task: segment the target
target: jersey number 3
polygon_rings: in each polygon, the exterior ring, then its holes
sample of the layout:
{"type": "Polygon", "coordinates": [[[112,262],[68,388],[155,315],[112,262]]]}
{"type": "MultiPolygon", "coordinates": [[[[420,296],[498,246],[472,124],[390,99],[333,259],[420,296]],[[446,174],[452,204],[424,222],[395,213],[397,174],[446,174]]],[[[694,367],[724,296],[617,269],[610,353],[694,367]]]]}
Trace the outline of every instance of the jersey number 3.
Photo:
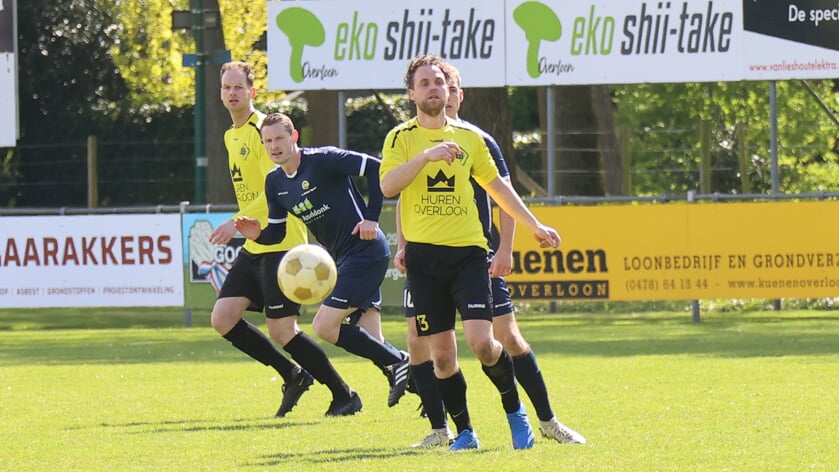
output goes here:
{"type": "Polygon", "coordinates": [[[416,317],[416,326],[418,331],[423,332],[428,331],[430,327],[427,318],[427,314],[417,314],[416,317]]]}

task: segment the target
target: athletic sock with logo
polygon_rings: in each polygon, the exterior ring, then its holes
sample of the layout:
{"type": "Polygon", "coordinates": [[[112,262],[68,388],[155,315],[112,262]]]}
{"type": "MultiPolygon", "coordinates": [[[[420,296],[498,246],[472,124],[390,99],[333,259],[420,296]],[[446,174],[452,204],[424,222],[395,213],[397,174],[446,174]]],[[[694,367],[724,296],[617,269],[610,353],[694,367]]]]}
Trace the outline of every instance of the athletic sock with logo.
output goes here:
{"type": "Polygon", "coordinates": [[[502,404],[506,413],[512,413],[517,411],[520,406],[520,401],[518,393],[512,360],[506,350],[502,349],[502,352],[497,363],[492,366],[488,366],[482,365],[482,369],[496,387],[501,395],[502,404]]]}
{"type": "Polygon", "coordinates": [[[458,370],[458,372],[450,377],[445,379],[437,379],[439,391],[446,409],[452,417],[458,433],[466,429],[473,430],[470,417],[467,406],[466,395],[467,386],[462,371],[458,370]]]}

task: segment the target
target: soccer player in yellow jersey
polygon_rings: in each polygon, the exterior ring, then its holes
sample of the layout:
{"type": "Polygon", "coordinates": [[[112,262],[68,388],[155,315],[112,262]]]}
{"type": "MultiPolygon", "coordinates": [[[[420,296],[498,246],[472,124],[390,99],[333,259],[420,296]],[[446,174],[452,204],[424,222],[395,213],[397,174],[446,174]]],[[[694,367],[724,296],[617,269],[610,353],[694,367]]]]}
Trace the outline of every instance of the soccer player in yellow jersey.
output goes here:
{"type": "MultiPolygon", "coordinates": [[[[333,402],[326,414],[333,416],[353,414],[361,407],[353,400],[357,397],[339,375],[318,343],[299,329],[297,321],[300,306],[287,298],[279,288],[276,277],[279,261],[290,248],[307,242],[307,230],[300,220],[290,217],[286,237],[275,245],[262,245],[248,239],[234,262],[220,290],[211,315],[212,325],[216,331],[240,350],[260,362],[277,370],[284,380],[282,402],[275,416],[283,417],[295,406],[299,398],[313,384],[313,378],[326,385],[332,392],[333,402]],[[293,363],[255,326],[243,318],[246,310],[264,311],[269,334],[300,366],[293,363]]],[[[233,218],[222,224],[210,234],[210,243],[227,244],[236,233],[234,219],[246,215],[267,224],[268,208],[264,193],[266,175],[275,167],[261,142],[260,129],[264,114],[256,110],[253,104],[255,93],[253,72],[249,64],[242,62],[230,62],[222,65],[220,97],[234,124],[224,134],[231,176],[239,209],[233,218]]]]}
{"type": "MultiPolygon", "coordinates": [[[[512,272],[512,248],[516,222],[502,210],[499,211],[500,230],[496,228],[492,220],[491,201],[483,188],[473,183],[478,213],[486,237],[490,246],[490,274],[491,280],[493,333],[512,357],[516,379],[531,400],[539,420],[539,426],[543,436],[564,444],[575,444],[587,442],[583,436],[558,421],[551,407],[545,382],[533,351],[522,335],[516,320],[512,299],[504,278],[512,272]]],[[[408,342],[411,365],[411,381],[422,402],[422,407],[432,427],[432,432],[413,447],[434,447],[448,445],[451,441],[446,416],[434,378],[433,367],[427,343],[417,335],[414,307],[411,300],[409,283],[405,283],[404,310],[408,327],[408,342]]],[[[466,125],[470,124],[458,116],[465,95],[459,70],[448,62],[441,65],[448,78],[449,96],[445,111],[447,117],[466,125]]],[[[476,126],[476,131],[482,134],[502,179],[509,182],[509,172],[500,148],[494,138],[476,126]]],[[[404,238],[397,224],[398,243],[393,262],[395,267],[404,273],[404,238]]]]}
{"type": "Polygon", "coordinates": [[[449,97],[448,80],[440,57],[425,54],[412,60],[404,77],[409,97],[416,105],[417,117],[397,126],[388,133],[382,150],[381,187],[385,197],[400,196],[400,219],[405,240],[405,266],[414,304],[418,335],[427,337],[441,397],[457,428],[458,434],[449,450],[475,449],[479,444],[470,420],[466,400],[466,383],[458,364],[455,331],[456,311],[460,312],[466,342],[482,364],[483,370],[499,391],[511,430],[514,449],[532,448],[534,436],[518,394],[511,357],[493,336],[488,254],[489,246],[479,219],[470,177],[483,187],[500,207],[531,231],[542,247],[557,247],[561,241],[558,233],[537,220],[509,185],[501,179],[482,136],[473,129],[446,118],[445,107],[449,97]]]}

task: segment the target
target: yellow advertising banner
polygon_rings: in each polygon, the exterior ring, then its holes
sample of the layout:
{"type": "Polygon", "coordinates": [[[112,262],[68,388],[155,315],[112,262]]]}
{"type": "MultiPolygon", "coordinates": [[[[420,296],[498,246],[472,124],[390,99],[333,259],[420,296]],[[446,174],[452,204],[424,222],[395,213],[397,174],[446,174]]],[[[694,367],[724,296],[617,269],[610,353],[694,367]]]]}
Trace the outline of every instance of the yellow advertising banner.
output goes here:
{"type": "Polygon", "coordinates": [[[558,249],[541,249],[525,227],[517,227],[514,249],[513,272],[507,279],[514,299],[586,300],[596,301],[726,299],[737,298],[818,298],[839,296],[839,222],[833,219],[839,214],[839,201],[809,201],[803,202],[728,203],[676,203],[610,206],[536,207],[530,209],[543,222],[557,229],[564,240],[558,249]]]}

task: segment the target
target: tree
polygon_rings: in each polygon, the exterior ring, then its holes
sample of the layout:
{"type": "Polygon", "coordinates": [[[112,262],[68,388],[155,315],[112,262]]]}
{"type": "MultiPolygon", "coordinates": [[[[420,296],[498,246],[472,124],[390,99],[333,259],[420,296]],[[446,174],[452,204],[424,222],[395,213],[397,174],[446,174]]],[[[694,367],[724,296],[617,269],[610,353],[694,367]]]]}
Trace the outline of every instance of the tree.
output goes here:
{"type": "MultiPolygon", "coordinates": [[[[604,196],[601,172],[602,167],[599,150],[598,134],[599,126],[592,101],[592,86],[573,86],[555,86],[554,103],[556,130],[556,172],[554,176],[547,175],[546,179],[554,178],[556,193],[562,195],[604,196]]],[[[542,111],[542,129],[547,130],[547,120],[546,111],[542,111]]],[[[543,143],[543,160],[547,169],[547,143],[543,143]]],[[[547,95],[542,88],[539,95],[540,103],[546,103],[547,95]]]]}
{"type": "MultiPolygon", "coordinates": [[[[739,149],[745,149],[750,167],[747,171],[754,193],[766,193],[770,191],[769,119],[768,86],[766,82],[724,82],[719,83],[653,84],[630,85],[616,88],[615,97],[617,105],[615,116],[617,124],[630,132],[628,145],[631,149],[634,193],[642,195],[676,193],[698,190],[699,120],[709,120],[712,125],[712,192],[736,193],[740,191],[739,149]],[[739,143],[738,136],[744,136],[746,143],[739,143]],[[742,135],[738,135],[738,129],[746,130],[742,135]]],[[[779,157],[781,189],[788,193],[825,190],[835,190],[839,181],[839,166],[837,162],[837,126],[815,101],[801,81],[777,81],[778,99],[779,157]]],[[[813,89],[834,111],[839,107],[839,98],[833,90],[833,80],[813,81],[813,89]]]]}
{"type": "Polygon", "coordinates": [[[516,182],[515,176],[516,162],[512,138],[512,122],[510,110],[508,91],[506,87],[497,87],[493,88],[471,88],[464,91],[464,100],[461,112],[462,117],[474,123],[482,128],[495,138],[501,149],[511,174],[512,182],[516,182]]]}

